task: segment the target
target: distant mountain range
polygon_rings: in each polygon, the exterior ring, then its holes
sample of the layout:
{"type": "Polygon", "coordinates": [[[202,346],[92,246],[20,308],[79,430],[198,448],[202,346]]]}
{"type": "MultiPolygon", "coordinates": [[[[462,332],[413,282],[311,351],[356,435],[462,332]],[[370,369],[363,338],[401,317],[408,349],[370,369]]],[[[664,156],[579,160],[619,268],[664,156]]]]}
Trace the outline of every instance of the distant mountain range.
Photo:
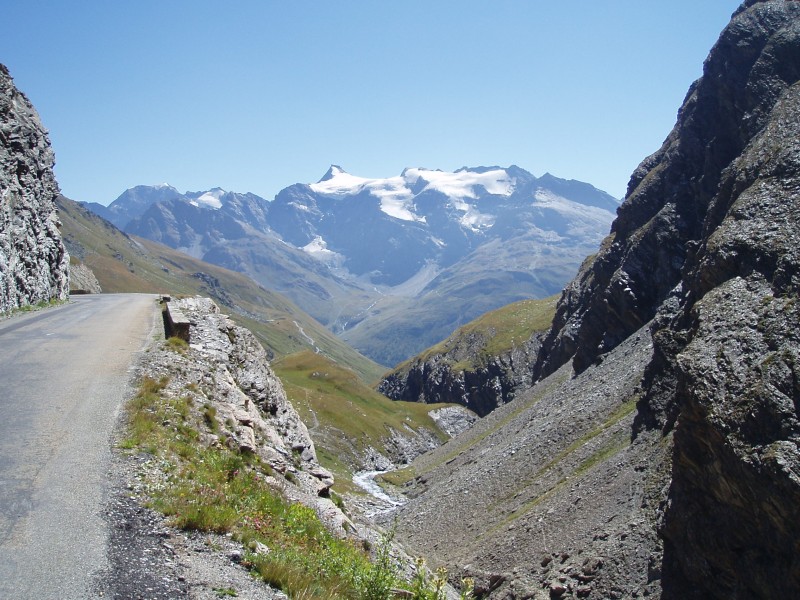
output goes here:
{"type": "Polygon", "coordinates": [[[408,167],[398,176],[380,180],[357,177],[334,165],[316,184],[294,184],[280,191],[271,202],[256,195],[214,190],[182,193],[170,185],[140,186],[127,190],[109,206],[88,203],[88,207],[127,232],[151,239],[212,263],[245,273],[266,287],[281,292],[367,356],[387,366],[396,364],[449,335],[455,328],[485,312],[517,300],[553,295],[571,278],[586,255],[595,252],[614,218],[618,200],[588,184],[547,175],[538,178],[517,166],[464,168],[451,172],[408,167]]]}

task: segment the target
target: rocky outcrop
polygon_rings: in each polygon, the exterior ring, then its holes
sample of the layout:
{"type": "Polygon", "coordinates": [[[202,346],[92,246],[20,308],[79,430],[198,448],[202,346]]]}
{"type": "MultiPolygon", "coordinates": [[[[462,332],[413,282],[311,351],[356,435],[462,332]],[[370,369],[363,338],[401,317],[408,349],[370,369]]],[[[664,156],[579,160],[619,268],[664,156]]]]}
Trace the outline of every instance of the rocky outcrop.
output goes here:
{"type": "Polygon", "coordinates": [[[800,598],[800,335],[800,61],[800,2],[749,1],[740,6],[704,64],[704,76],[691,87],[665,145],[636,169],[609,238],[562,294],[554,323],[539,352],[533,372],[540,382],[522,398],[490,415],[466,433],[468,440],[442,448],[438,465],[415,464],[414,501],[402,509],[400,536],[423,548],[425,536],[437,540],[429,550],[480,578],[479,587],[492,597],[620,598],[653,595],[665,598],[800,598]],[[463,491],[471,498],[448,523],[457,531],[431,532],[427,517],[407,518],[405,511],[435,512],[434,497],[463,491]]]}
{"type": "Polygon", "coordinates": [[[201,438],[206,445],[226,444],[241,451],[255,454],[277,474],[283,476],[278,484],[289,498],[314,507],[320,516],[333,530],[343,534],[353,527],[328,497],[334,476],[318,463],[314,445],[304,424],[286,396],[283,386],[269,365],[265,351],[251,331],[236,325],[208,298],[194,297],[171,302],[191,321],[189,349],[164,349],[148,353],[142,373],[157,380],[165,375],[170,380],[165,392],[177,396],[189,394],[193,400],[192,405],[203,412],[208,428],[201,438]]]}
{"type": "Polygon", "coordinates": [[[796,4],[792,2],[747,2],[722,35],[705,64],[703,77],[692,86],[679,112],[678,123],[657,152],[644,160],[631,177],[627,196],[597,257],[585,265],[578,276],[564,291],[552,333],[543,348],[537,370],[540,374],[550,373],[573,357],[575,369],[580,371],[655,316],[656,311],[681,280],[686,260],[726,215],[718,199],[722,177],[773,116],[775,102],[796,79],[798,66],[791,32],[796,4]]]}
{"type": "Polygon", "coordinates": [[[69,288],[68,275],[69,258],[58,229],[58,221],[54,202],[58,189],[53,172],[54,157],[47,134],[33,106],[24,94],[16,89],[6,67],[0,64],[0,313],[23,306],[67,297],[69,288]]]}
{"type": "Polygon", "coordinates": [[[675,434],[674,467],[661,534],[664,538],[664,590],[671,597],[759,597],[769,592],[786,597],[800,594],[800,562],[796,559],[800,517],[800,440],[797,299],[800,283],[800,4],[792,2],[748,2],[738,11],[705,62],[703,78],[692,87],[679,114],[678,123],[658,153],[645,160],[632,177],[628,196],[603,250],[564,293],[553,329],[540,354],[538,368],[546,374],[572,356],[575,370],[580,372],[653,316],[654,354],[643,381],[635,432],[655,428],[675,434]]]}
{"type": "Polygon", "coordinates": [[[429,414],[439,428],[450,436],[453,437],[469,429],[477,420],[477,416],[473,412],[458,406],[448,406],[433,410],[429,414]]]}
{"type": "MultiPolygon", "coordinates": [[[[484,416],[496,408],[512,400],[516,393],[531,386],[532,382],[530,366],[535,358],[539,340],[535,338],[502,354],[489,358],[484,364],[470,368],[459,368],[458,364],[464,347],[415,359],[386,376],[379,385],[378,391],[393,400],[415,401],[429,403],[453,403],[465,406],[480,416],[484,416]]],[[[474,335],[470,341],[479,347],[485,341],[474,335]]]]}
{"type": "Polygon", "coordinates": [[[662,533],[665,540],[664,586],[670,597],[794,597],[800,595],[800,448],[800,313],[797,302],[800,291],[800,4],[792,2],[765,2],[743,11],[725,32],[705,68],[712,73],[745,62],[750,69],[740,74],[746,102],[739,129],[750,134],[743,150],[721,173],[719,184],[702,221],[700,242],[691,247],[677,289],[659,311],[654,325],[655,355],[644,380],[640,427],[675,428],[674,468],[662,533]]]}
{"type": "Polygon", "coordinates": [[[533,384],[532,367],[540,347],[542,338],[552,319],[554,299],[522,301],[494,311],[459,329],[444,341],[385,375],[377,387],[378,391],[391,399],[429,403],[447,403],[460,404],[482,417],[511,400],[533,384]],[[516,336],[508,334],[507,327],[515,329],[516,336]]]}
{"type": "Polygon", "coordinates": [[[94,273],[89,267],[82,263],[71,260],[70,269],[70,293],[92,294],[101,293],[102,289],[94,273]]]}
{"type": "Polygon", "coordinates": [[[667,597],[731,597],[796,596],[800,591],[800,562],[797,557],[800,528],[800,423],[798,416],[800,385],[797,296],[800,284],[800,5],[793,2],[747,2],[737,13],[706,61],[703,78],[692,87],[680,112],[678,123],[661,149],[637,169],[607,245],[563,296],[557,317],[558,322],[540,355],[542,372],[549,372],[573,354],[575,371],[580,371],[653,316],[654,356],[646,371],[635,431],[674,430],[674,463],[661,534],[664,538],[664,592],[667,597]]]}

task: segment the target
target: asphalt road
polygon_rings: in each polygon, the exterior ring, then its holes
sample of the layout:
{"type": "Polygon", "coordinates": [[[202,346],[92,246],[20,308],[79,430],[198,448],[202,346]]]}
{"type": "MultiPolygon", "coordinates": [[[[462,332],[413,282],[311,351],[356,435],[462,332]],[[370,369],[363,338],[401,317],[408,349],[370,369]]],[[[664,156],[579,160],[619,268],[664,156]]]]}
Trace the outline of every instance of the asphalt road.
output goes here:
{"type": "Polygon", "coordinates": [[[107,550],[108,532],[102,513],[109,489],[112,432],[123,401],[131,395],[131,366],[137,353],[142,351],[161,323],[154,296],[133,294],[75,296],[69,304],[0,321],[0,599],[78,599],[100,597],[96,582],[108,568],[107,550]]]}

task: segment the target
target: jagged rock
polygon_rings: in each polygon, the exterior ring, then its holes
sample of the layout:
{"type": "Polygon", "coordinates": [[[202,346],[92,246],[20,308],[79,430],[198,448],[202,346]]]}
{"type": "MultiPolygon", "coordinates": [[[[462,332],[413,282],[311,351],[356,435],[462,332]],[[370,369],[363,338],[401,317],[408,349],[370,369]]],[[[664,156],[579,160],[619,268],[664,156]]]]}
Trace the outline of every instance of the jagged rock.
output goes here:
{"type": "Polygon", "coordinates": [[[373,446],[368,446],[364,451],[364,454],[361,463],[363,470],[374,471],[387,471],[395,467],[394,462],[379,452],[373,446]]]}
{"type": "Polygon", "coordinates": [[[47,134],[34,108],[25,95],[16,88],[6,67],[0,63],[0,313],[23,306],[56,299],[65,300],[69,290],[69,257],[62,241],[54,200],[59,192],[53,172],[54,156],[47,134]]]}
{"type": "Polygon", "coordinates": [[[406,426],[404,430],[399,431],[390,427],[390,435],[385,441],[385,448],[395,464],[408,464],[415,458],[441,445],[441,443],[433,431],[423,428],[416,430],[406,426]]]}
{"type": "Polygon", "coordinates": [[[459,434],[466,430],[475,423],[477,416],[471,411],[465,408],[453,406],[432,410],[429,414],[439,428],[446,432],[451,437],[459,434]]]}
{"type": "Polygon", "coordinates": [[[185,395],[188,391],[195,399],[194,405],[202,408],[212,431],[200,432],[200,439],[207,445],[226,443],[242,451],[254,453],[276,473],[285,477],[275,481],[289,499],[311,506],[331,529],[342,536],[355,527],[327,496],[334,481],[332,474],[318,463],[314,446],[306,427],[287,398],[281,383],[270,367],[265,351],[250,331],[236,325],[208,298],[195,297],[172,301],[191,322],[189,351],[183,352],[148,352],[146,369],[155,379],[169,374],[168,394],[185,395]]]}
{"type": "Polygon", "coordinates": [[[216,375],[215,383],[224,387],[220,395],[227,400],[218,411],[223,422],[227,419],[250,426],[238,429],[258,429],[267,435],[273,448],[286,457],[299,456],[308,451],[305,461],[317,466],[314,446],[305,426],[287,398],[281,382],[271,370],[263,347],[249,331],[236,325],[231,319],[220,313],[218,307],[208,298],[195,297],[179,300],[175,302],[191,321],[192,348],[200,354],[207,354],[224,370],[216,375]]]}
{"type": "Polygon", "coordinates": [[[753,2],[751,8],[743,7],[723,33],[706,62],[703,77],[692,85],[680,110],[678,122],[659,150],[641,163],[631,177],[626,198],[598,255],[584,264],[578,276],[562,293],[553,327],[540,352],[535,374],[547,375],[572,358],[578,372],[649,321],[681,279],[686,259],[723,219],[724,207],[717,198],[731,194],[720,187],[725,173],[729,173],[737,158],[774,115],[772,110],[778,98],[796,81],[798,66],[793,29],[797,5],[791,2],[753,2]]]}
{"type": "MultiPolygon", "coordinates": [[[[498,407],[511,401],[518,394],[529,388],[533,382],[531,367],[537,355],[544,332],[537,332],[528,339],[523,339],[507,348],[487,354],[487,348],[499,331],[493,327],[468,327],[458,330],[446,340],[418,357],[404,363],[384,377],[376,389],[390,399],[431,403],[448,403],[461,404],[479,416],[485,416],[498,407]]],[[[538,307],[551,306],[547,311],[552,311],[552,303],[544,301],[535,301],[538,307]]]]}
{"type": "Polygon", "coordinates": [[[674,461],[661,534],[665,537],[663,576],[664,597],[763,597],[765,591],[783,598],[800,594],[800,572],[796,544],[800,530],[800,441],[798,367],[800,316],[794,305],[800,285],[800,15],[800,5],[790,2],[747,2],[739,9],[706,61],[703,78],[690,88],[675,128],[659,151],[641,164],[630,181],[628,197],[600,254],[564,292],[553,329],[540,354],[537,369],[546,374],[573,355],[575,370],[580,371],[653,316],[654,355],[644,378],[636,431],[654,428],[674,432],[674,461]]]}
{"type": "Polygon", "coordinates": [[[70,280],[69,285],[71,293],[88,293],[93,294],[102,293],[102,289],[95,275],[89,267],[82,263],[75,262],[71,262],[70,267],[70,280]]]}

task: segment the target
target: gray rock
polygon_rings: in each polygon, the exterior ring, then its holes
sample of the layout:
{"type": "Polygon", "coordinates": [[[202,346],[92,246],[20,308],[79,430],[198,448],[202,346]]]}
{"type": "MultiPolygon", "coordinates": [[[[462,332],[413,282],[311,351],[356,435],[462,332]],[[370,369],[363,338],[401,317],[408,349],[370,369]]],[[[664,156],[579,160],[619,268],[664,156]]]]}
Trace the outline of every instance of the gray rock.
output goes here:
{"type": "Polygon", "coordinates": [[[165,392],[181,396],[191,392],[194,410],[205,411],[206,420],[215,423],[206,431],[200,432],[200,439],[207,445],[224,443],[255,454],[277,474],[291,474],[290,478],[276,483],[290,500],[300,502],[312,507],[333,532],[343,536],[355,527],[327,496],[334,481],[332,474],[318,463],[314,445],[304,424],[288,399],[281,383],[270,367],[265,350],[250,331],[236,325],[209,298],[196,297],[177,300],[171,302],[189,319],[191,343],[187,352],[174,352],[164,349],[146,353],[145,373],[157,379],[169,374],[169,384],[165,392]]]}
{"type": "Polygon", "coordinates": [[[102,293],[102,289],[94,273],[89,267],[82,263],[70,263],[70,293],[86,293],[93,294],[102,293]]]}
{"type": "Polygon", "coordinates": [[[33,106],[24,94],[16,89],[5,65],[0,65],[0,313],[23,306],[67,298],[69,289],[69,257],[61,238],[55,204],[58,188],[53,172],[54,156],[47,134],[33,106]]]}
{"type": "Polygon", "coordinates": [[[382,379],[378,386],[378,391],[393,400],[415,401],[429,403],[453,403],[462,405],[479,416],[484,416],[498,407],[511,401],[518,394],[529,388],[533,382],[531,368],[540,346],[541,334],[537,334],[499,355],[483,358],[484,349],[495,333],[472,332],[462,336],[457,331],[441,344],[443,350],[435,352],[428,351],[397,368],[382,379]],[[456,367],[460,363],[468,363],[476,366],[464,368],[456,367]]]}
{"type": "Polygon", "coordinates": [[[468,429],[474,424],[478,417],[475,413],[465,408],[457,406],[452,406],[432,410],[429,414],[439,428],[452,437],[459,434],[468,429]]]}

